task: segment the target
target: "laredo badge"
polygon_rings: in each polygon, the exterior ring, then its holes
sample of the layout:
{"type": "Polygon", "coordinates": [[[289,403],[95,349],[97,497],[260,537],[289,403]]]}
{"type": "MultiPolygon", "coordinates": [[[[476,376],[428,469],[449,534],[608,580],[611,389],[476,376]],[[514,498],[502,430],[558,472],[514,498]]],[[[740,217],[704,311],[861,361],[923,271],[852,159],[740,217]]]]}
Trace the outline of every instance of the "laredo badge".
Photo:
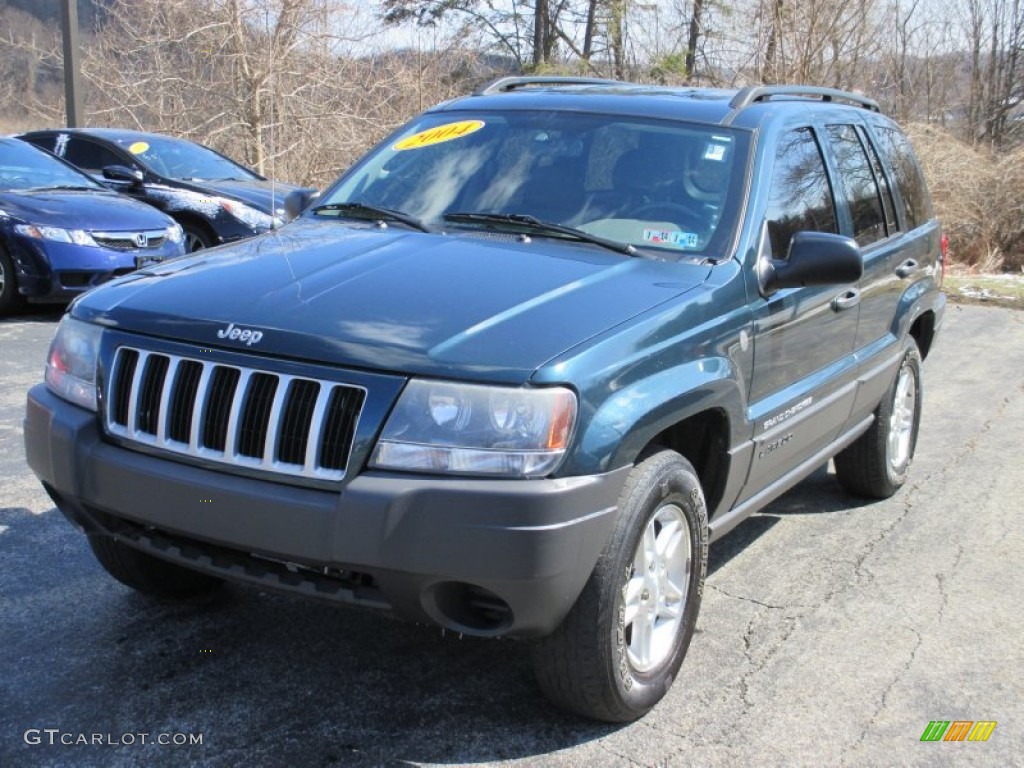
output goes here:
{"type": "Polygon", "coordinates": [[[464,137],[484,127],[485,123],[479,120],[467,120],[442,125],[419,132],[396,143],[392,148],[397,151],[416,149],[464,137]]]}

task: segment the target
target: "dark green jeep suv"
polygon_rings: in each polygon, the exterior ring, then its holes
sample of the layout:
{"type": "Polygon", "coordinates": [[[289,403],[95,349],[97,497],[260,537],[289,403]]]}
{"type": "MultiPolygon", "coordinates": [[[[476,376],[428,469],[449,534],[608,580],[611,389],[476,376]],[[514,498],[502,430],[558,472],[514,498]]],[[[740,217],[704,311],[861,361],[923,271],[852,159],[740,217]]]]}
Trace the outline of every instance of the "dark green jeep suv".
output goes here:
{"type": "Polygon", "coordinates": [[[53,341],[43,383],[30,390],[25,431],[28,461],[62,511],[85,531],[99,563],[124,584],[155,595],[192,595],[229,579],[368,608],[470,634],[528,639],[542,690],[559,705],[589,717],[618,722],[639,717],[666,695],[692,639],[704,585],[708,544],[831,459],[841,484],[859,496],[886,498],[903,485],[913,459],[921,411],[921,368],[943,319],[942,235],[905,134],[866,97],[808,87],[754,87],[737,92],[671,89],[583,79],[508,78],[426,112],[387,138],[315,201],[293,196],[296,221],[269,235],[142,270],[85,295],[70,308],[53,341]]]}

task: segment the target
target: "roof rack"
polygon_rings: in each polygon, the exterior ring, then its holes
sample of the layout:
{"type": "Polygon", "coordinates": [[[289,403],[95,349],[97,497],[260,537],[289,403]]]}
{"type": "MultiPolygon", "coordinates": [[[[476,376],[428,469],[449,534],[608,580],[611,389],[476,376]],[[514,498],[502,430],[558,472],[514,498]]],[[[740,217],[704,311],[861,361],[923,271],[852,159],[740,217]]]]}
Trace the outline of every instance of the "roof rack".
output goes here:
{"type": "Polygon", "coordinates": [[[753,103],[766,101],[776,96],[790,96],[804,98],[817,98],[824,102],[840,101],[854,104],[875,112],[881,111],[877,102],[861,95],[843,90],[812,86],[762,85],[744,88],[735,95],[729,104],[733,109],[738,110],[753,103]]]}
{"type": "Polygon", "coordinates": [[[607,79],[595,78],[560,76],[508,76],[497,79],[482,86],[472,93],[476,96],[498,94],[532,86],[587,85],[605,85],[622,84],[618,81],[607,79]]]}

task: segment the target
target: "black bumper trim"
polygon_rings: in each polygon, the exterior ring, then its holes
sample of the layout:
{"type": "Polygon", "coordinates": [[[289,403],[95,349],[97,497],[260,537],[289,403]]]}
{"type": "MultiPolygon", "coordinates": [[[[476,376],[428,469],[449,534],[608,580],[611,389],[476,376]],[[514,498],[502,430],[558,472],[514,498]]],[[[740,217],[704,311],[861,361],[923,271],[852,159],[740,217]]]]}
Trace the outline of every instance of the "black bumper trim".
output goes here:
{"type": "Polygon", "coordinates": [[[113,534],[129,545],[179,564],[230,579],[388,611],[396,617],[439,624],[457,631],[485,635],[539,636],[553,631],[580,594],[616,520],[616,504],[629,468],[594,476],[530,480],[476,479],[377,472],[360,473],[341,491],[310,489],[217,472],[130,450],[103,440],[97,416],[58,399],[41,384],[29,393],[25,433],[27,460],[68,517],[95,533],[113,534]],[[508,615],[499,621],[468,625],[459,616],[474,616],[467,603],[502,602],[508,615]]]}
{"type": "Polygon", "coordinates": [[[78,507],[61,498],[56,492],[48,488],[57,505],[73,523],[82,527],[88,535],[106,535],[135,548],[173,563],[227,580],[251,583],[264,588],[297,593],[307,597],[380,610],[390,610],[390,605],[371,576],[362,573],[327,569],[322,573],[309,566],[264,558],[223,547],[191,541],[142,526],[88,507],[78,507]]]}

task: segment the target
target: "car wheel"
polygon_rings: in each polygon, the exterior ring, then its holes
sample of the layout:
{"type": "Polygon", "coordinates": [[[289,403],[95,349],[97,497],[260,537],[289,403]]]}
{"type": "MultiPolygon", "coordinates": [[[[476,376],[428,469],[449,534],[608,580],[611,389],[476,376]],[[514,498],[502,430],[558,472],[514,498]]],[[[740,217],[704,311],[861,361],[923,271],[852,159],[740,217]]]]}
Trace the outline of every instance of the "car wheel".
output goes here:
{"type": "Polygon", "coordinates": [[[537,642],[533,649],[534,668],[540,687],[553,703],[574,713],[606,722],[625,722],[641,717],[665,696],[676,675],[690,644],[701,600],[707,564],[708,533],[706,507],[699,480],[691,465],[675,452],[662,450],[634,466],[620,497],[618,519],[609,540],[574,607],[554,634],[537,642]]]}
{"type": "Polygon", "coordinates": [[[202,228],[193,224],[182,224],[186,253],[191,253],[203,249],[211,247],[213,242],[209,234],[202,228]]]}
{"type": "Polygon", "coordinates": [[[0,316],[7,314],[17,309],[24,304],[24,297],[19,293],[14,263],[4,248],[0,245],[0,316]]]}
{"type": "Polygon", "coordinates": [[[836,456],[834,462],[838,480],[847,491],[860,496],[883,499],[892,496],[904,483],[914,455],[921,417],[921,357],[915,340],[908,336],[901,365],[886,395],[875,411],[875,418],[870,428],[851,445],[836,456]]]}
{"type": "Polygon", "coordinates": [[[108,573],[122,583],[136,590],[153,596],[179,598],[194,597],[212,592],[223,583],[220,579],[175,565],[132,548],[107,535],[95,534],[89,536],[89,544],[97,560],[108,573]]]}

